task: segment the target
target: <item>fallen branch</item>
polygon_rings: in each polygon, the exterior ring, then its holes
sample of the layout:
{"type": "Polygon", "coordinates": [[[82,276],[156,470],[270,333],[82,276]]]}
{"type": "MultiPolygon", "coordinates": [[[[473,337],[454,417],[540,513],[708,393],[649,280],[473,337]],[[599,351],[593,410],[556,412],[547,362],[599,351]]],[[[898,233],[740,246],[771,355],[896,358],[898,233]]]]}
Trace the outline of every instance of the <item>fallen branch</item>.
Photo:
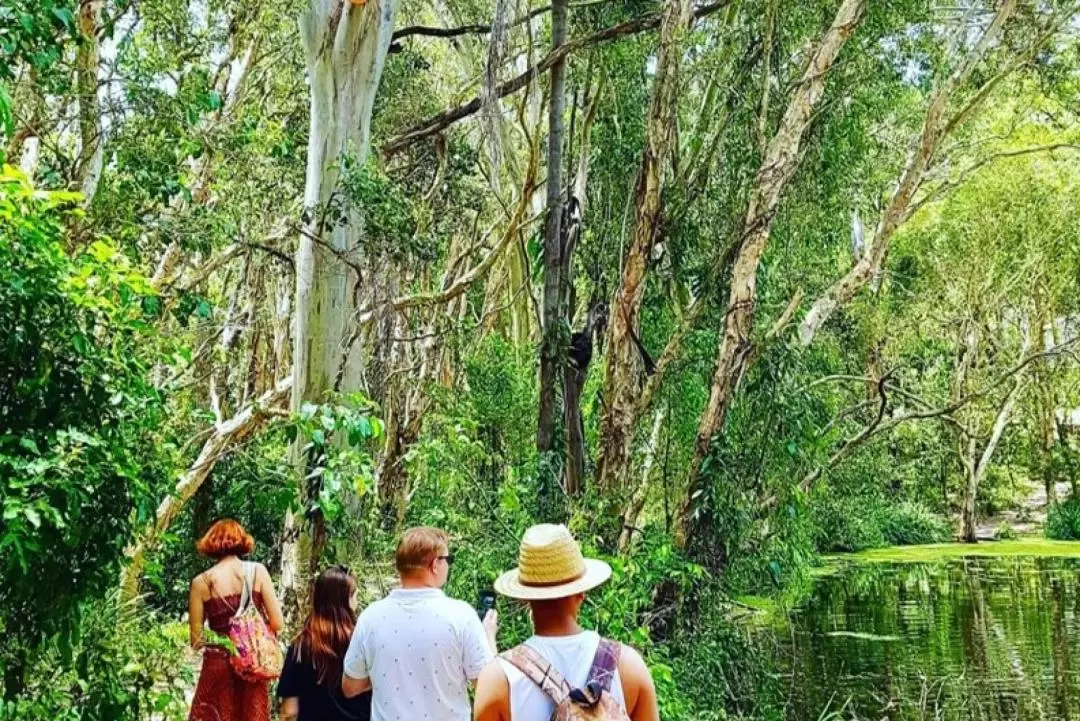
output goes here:
{"type": "Polygon", "coordinates": [[[122,597],[126,599],[134,599],[138,592],[138,582],[145,563],[145,555],[168,528],[213,470],[217,462],[241,441],[257,429],[270,414],[270,410],[288,398],[292,388],[292,375],[290,374],[253,402],[242,409],[230,419],[214,425],[210,437],[206,439],[198,456],[189,468],[181,475],[172,493],[159,504],[153,521],[146,526],[133,546],[128,549],[126,554],[130,560],[122,572],[120,585],[122,597]]]}

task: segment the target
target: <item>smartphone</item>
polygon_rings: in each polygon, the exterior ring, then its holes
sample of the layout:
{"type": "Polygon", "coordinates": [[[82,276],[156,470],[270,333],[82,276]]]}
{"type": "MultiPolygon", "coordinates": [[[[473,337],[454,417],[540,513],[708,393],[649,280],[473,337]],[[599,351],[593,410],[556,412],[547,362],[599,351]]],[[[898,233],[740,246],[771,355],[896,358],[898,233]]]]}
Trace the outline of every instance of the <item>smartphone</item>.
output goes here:
{"type": "Polygon", "coordinates": [[[482,621],[489,610],[491,610],[495,608],[496,595],[493,590],[482,590],[479,595],[479,600],[477,606],[477,611],[482,621]]]}

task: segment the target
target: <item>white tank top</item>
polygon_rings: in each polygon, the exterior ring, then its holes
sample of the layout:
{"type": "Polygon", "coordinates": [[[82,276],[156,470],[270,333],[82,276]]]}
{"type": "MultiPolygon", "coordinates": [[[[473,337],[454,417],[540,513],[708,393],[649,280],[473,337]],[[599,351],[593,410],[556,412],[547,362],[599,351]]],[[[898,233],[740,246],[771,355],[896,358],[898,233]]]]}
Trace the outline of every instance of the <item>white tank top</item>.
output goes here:
{"type": "MultiPolygon", "coordinates": [[[[600,642],[600,635],[593,631],[584,631],[576,635],[556,637],[533,636],[525,642],[552,664],[573,688],[581,688],[587,681],[587,677],[600,642]]],[[[511,721],[549,721],[554,709],[554,704],[542,690],[510,663],[500,657],[499,661],[509,682],[511,721]]],[[[619,673],[616,668],[610,691],[613,699],[625,710],[624,694],[619,673]]]]}

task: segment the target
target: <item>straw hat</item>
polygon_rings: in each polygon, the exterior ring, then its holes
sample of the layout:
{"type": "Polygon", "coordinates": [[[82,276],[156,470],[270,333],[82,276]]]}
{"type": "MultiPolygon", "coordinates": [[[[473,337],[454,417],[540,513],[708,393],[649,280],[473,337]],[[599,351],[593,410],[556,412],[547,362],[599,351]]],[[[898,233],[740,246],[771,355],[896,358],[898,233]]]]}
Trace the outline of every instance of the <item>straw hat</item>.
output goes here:
{"type": "Polygon", "coordinates": [[[542,524],[533,526],[526,531],[521,541],[519,553],[519,567],[505,573],[496,580],[495,590],[502,595],[522,600],[543,600],[563,598],[593,589],[609,579],[612,572],[610,566],[603,561],[584,558],[578,544],[564,525],[542,524]]]}

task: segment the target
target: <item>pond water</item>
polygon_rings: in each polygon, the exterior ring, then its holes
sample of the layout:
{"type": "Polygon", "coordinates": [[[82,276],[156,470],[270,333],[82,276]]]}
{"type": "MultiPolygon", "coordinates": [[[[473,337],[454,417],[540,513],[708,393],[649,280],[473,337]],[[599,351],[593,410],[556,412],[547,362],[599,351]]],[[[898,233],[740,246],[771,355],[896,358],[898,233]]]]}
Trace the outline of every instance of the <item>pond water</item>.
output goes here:
{"type": "Polygon", "coordinates": [[[785,715],[792,719],[909,719],[994,720],[1080,719],[1080,627],[1080,594],[1077,589],[1078,561],[1046,558],[966,558],[939,564],[859,564],[816,582],[812,597],[791,615],[784,648],[788,703],[785,715]]]}

